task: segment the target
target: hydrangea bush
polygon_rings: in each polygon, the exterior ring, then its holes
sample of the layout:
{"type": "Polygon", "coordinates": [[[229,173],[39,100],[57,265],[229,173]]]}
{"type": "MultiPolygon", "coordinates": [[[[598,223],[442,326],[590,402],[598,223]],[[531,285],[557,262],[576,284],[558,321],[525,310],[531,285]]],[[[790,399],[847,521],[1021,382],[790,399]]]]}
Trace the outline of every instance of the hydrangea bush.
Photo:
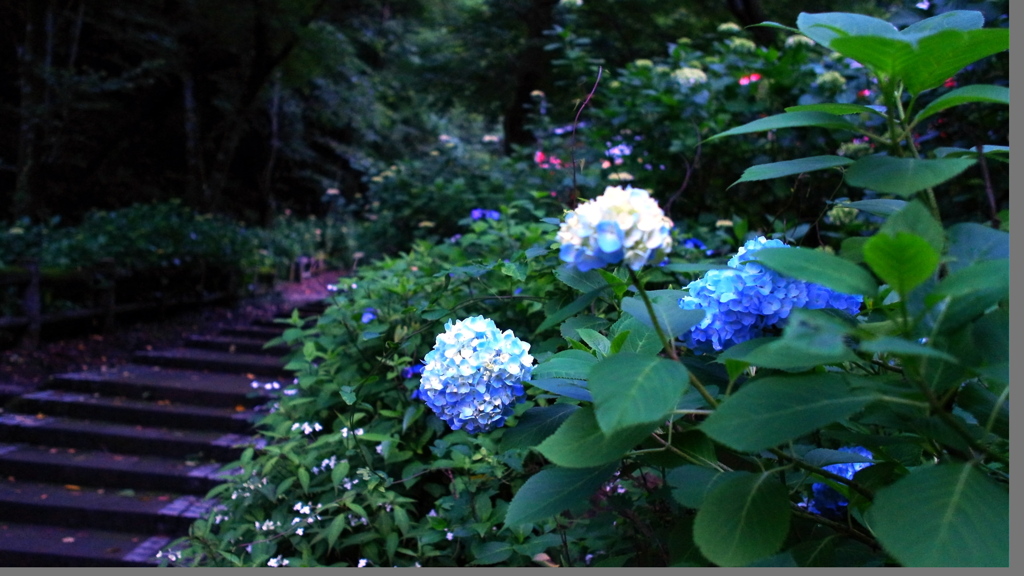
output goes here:
{"type": "Polygon", "coordinates": [[[923,119],[964,103],[1008,105],[1008,93],[995,86],[967,86],[920,107],[919,95],[939,87],[962,66],[1008,48],[1008,30],[984,28],[978,13],[953,11],[900,30],[881,20],[850,14],[802,14],[792,32],[864,65],[888,104],[883,110],[849,102],[805,105],[728,130],[723,137],[805,126],[863,134],[885,150],[850,158],[828,155],[754,166],[739,178],[787,179],[813,169],[839,168],[847,186],[871,188],[880,197],[843,206],[869,215],[861,235],[844,238],[838,249],[802,247],[755,231],[726,261],[693,262],[710,238],[689,242],[644,190],[615,187],[555,217],[538,204],[548,192],[501,207],[501,221],[465,219],[466,231],[454,241],[415,243],[407,253],[365,267],[337,290],[332,306],[312,325],[293,317],[281,340],[295,346],[289,365],[298,375],[261,424],[267,446],[247,450],[235,464],[236,479],[213,492],[224,504],[195,526],[176,558],[211,565],[300,566],[1009,566],[1009,233],[982,223],[946,220],[938,209],[942,185],[981,162],[1006,158],[1008,147],[996,142],[974,150],[921,151],[911,137],[923,119]],[[365,308],[374,308],[377,318],[361,323],[365,308]]]}

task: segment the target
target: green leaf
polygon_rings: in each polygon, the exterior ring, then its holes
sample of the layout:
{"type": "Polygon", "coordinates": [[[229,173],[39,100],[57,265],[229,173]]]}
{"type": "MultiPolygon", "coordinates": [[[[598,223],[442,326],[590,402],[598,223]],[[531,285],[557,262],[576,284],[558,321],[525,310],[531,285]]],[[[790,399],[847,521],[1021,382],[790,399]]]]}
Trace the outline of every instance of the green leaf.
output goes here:
{"type": "Polygon", "coordinates": [[[853,377],[840,373],[823,373],[797,376],[771,376],[748,381],[734,394],[727,399],[700,425],[700,429],[711,438],[736,450],[755,452],[792,440],[857,413],[877,397],[873,392],[854,389],[851,384],[853,377]]]}
{"type": "Polygon", "coordinates": [[[905,566],[950,567],[1009,567],[1009,494],[1006,487],[993,481],[970,464],[944,464],[916,469],[907,476],[876,492],[874,501],[866,516],[869,526],[888,553],[905,566]]]}
{"type": "MultiPolygon", "coordinates": [[[[970,149],[954,147],[939,147],[932,150],[936,158],[978,158],[978,153],[977,149],[970,149]]],[[[983,145],[981,153],[987,158],[1007,163],[1010,152],[1009,146],[991,145],[983,145]]]]}
{"type": "Polygon", "coordinates": [[[724,480],[748,474],[744,472],[724,472],[701,466],[689,465],[684,465],[669,471],[666,477],[666,483],[673,487],[672,493],[677,502],[688,508],[695,509],[701,508],[708,493],[719,483],[724,480]]]}
{"type": "MultiPolygon", "coordinates": [[[[690,294],[684,290],[653,290],[648,292],[648,297],[665,335],[670,338],[678,337],[703,320],[705,312],[701,310],[684,310],[680,308],[678,302],[682,298],[690,294]]],[[[651,328],[655,326],[642,299],[638,297],[630,297],[622,299],[622,309],[638,320],[651,328]]]]}
{"type": "Polygon", "coordinates": [[[797,21],[797,26],[802,33],[825,47],[832,48],[832,41],[837,38],[852,36],[876,36],[892,38],[900,38],[899,31],[891,24],[881,19],[859,14],[834,12],[813,14],[803,13],[799,14],[797,21]]]}
{"type": "Polygon", "coordinates": [[[746,473],[720,481],[707,495],[694,520],[694,540],[706,558],[721,566],[744,566],[773,554],[780,549],[789,532],[791,514],[787,490],[771,473],[754,474],[746,473]]]}
{"type": "Polygon", "coordinates": [[[953,225],[947,230],[949,247],[946,265],[950,273],[957,272],[978,262],[989,260],[1009,259],[1010,254],[1009,237],[1008,233],[980,224],[967,222],[953,225]]]}
{"type": "Polygon", "coordinates": [[[519,488],[508,507],[505,518],[504,526],[516,526],[543,521],[565,511],[575,513],[584,510],[589,504],[589,498],[612,474],[617,468],[617,462],[603,466],[579,469],[569,469],[549,467],[532,476],[519,488]]]}
{"type": "Polygon", "coordinates": [[[895,236],[881,233],[873,235],[863,246],[863,255],[866,263],[880,278],[894,288],[902,297],[906,297],[909,292],[935,274],[940,261],[940,254],[924,239],[919,236],[899,231],[895,236]]]}
{"type": "Polygon", "coordinates": [[[866,270],[837,256],[822,251],[803,248],[785,247],[787,248],[765,248],[754,252],[757,261],[774,270],[789,277],[819,284],[845,294],[859,294],[869,297],[874,297],[877,291],[877,284],[866,270]]]}
{"type": "Polygon", "coordinates": [[[1010,105],[1009,87],[991,85],[969,85],[957,88],[937,98],[917,114],[913,121],[915,124],[946,109],[960,105],[979,102],[993,103],[1010,105]]]}
{"type": "Polygon", "coordinates": [[[930,306],[938,306],[938,312],[941,316],[940,326],[943,331],[952,331],[978,317],[991,307],[1008,298],[1010,285],[1009,270],[1009,259],[983,261],[958,271],[944,278],[926,298],[925,303],[930,306]]]}
{"type": "Polygon", "coordinates": [[[537,379],[532,379],[529,383],[530,385],[554,394],[583,401],[592,402],[592,396],[587,386],[587,381],[580,379],[558,378],[541,378],[537,379]]]}
{"type": "Polygon", "coordinates": [[[554,434],[545,439],[536,449],[553,463],[566,468],[587,468],[601,465],[620,460],[626,453],[658,427],[659,423],[644,424],[620,430],[610,437],[602,431],[591,408],[583,407],[572,413],[554,434]]]}
{"type": "Polygon", "coordinates": [[[563,266],[555,269],[555,275],[560,281],[582,293],[585,293],[609,287],[608,283],[598,270],[592,270],[585,272],[580,272],[577,268],[570,266],[563,266]]]}
{"type": "Polygon", "coordinates": [[[601,357],[608,355],[610,351],[611,343],[608,338],[596,331],[588,328],[581,328],[576,331],[586,344],[593,350],[599,353],[601,357]]]}
{"type": "Polygon", "coordinates": [[[918,356],[935,358],[949,362],[958,363],[957,358],[943,351],[908,340],[895,337],[883,337],[861,342],[860,349],[870,353],[879,353],[894,354],[898,356],[918,356]]]}
{"type": "Polygon", "coordinates": [[[888,217],[878,233],[894,236],[902,232],[913,234],[922,237],[939,255],[944,252],[946,243],[945,232],[940,222],[936,220],[929,209],[918,199],[907,204],[896,213],[888,217]]]}
{"type": "Polygon", "coordinates": [[[857,453],[819,448],[811,450],[804,455],[802,460],[806,463],[816,467],[822,468],[829,465],[840,463],[869,463],[874,462],[872,458],[864,457],[857,453]]]}
{"type": "Polygon", "coordinates": [[[577,329],[584,328],[589,328],[595,330],[601,330],[608,326],[609,322],[602,318],[595,316],[582,315],[573,317],[565,320],[560,327],[560,331],[563,338],[567,339],[581,340],[577,329]]]}
{"type": "Polygon", "coordinates": [[[834,130],[842,130],[857,131],[857,126],[836,115],[823,112],[807,111],[785,113],[759,119],[743,125],[718,134],[706,140],[705,142],[728,136],[760,132],[784,128],[807,127],[813,126],[834,130]]]}
{"type": "MultiPolygon", "coordinates": [[[[985,57],[1005,51],[1009,49],[1009,28],[986,28],[966,31],[952,30],[941,31],[919,39],[911,57],[901,58],[896,76],[901,79],[911,94],[917,94],[937,87],[969,65],[985,57]]],[[[837,46],[836,51],[843,52],[837,46]]]]}
{"type": "Polygon", "coordinates": [[[633,352],[643,354],[656,354],[664,348],[657,334],[649,323],[645,324],[631,315],[625,314],[612,327],[612,333],[616,340],[619,334],[628,332],[628,336],[622,345],[621,352],[633,352]]]}
{"type": "Polygon", "coordinates": [[[812,111],[817,111],[837,115],[846,115],[868,113],[884,117],[884,115],[874,108],[869,106],[856,104],[830,103],[822,103],[818,104],[814,104],[794,106],[785,108],[785,112],[812,111]]]}
{"type": "Polygon", "coordinates": [[[588,307],[591,303],[603,294],[613,288],[606,285],[604,287],[595,289],[579,296],[574,301],[550,315],[535,330],[534,334],[538,334],[551,327],[567,319],[588,307]]]}
{"type": "Polygon", "coordinates": [[[680,363],[655,356],[621,353],[602,360],[591,368],[589,376],[589,387],[594,399],[596,417],[601,429],[609,435],[636,425],[663,420],[675,408],[687,387],[690,376],[687,369],[680,363]]]}
{"type": "Polygon", "coordinates": [[[579,407],[571,404],[555,404],[551,406],[542,406],[530,408],[520,416],[515,426],[506,430],[502,436],[501,451],[525,448],[530,448],[537,445],[556,431],[559,426],[579,407]]]}
{"type": "Polygon", "coordinates": [[[846,203],[843,205],[880,216],[888,216],[902,209],[907,205],[906,201],[894,199],[875,199],[871,200],[865,200],[846,203]]]}
{"type": "Polygon", "coordinates": [[[792,160],[756,165],[746,169],[739,180],[733,183],[730,188],[741,182],[763,180],[776,178],[853,164],[854,160],[840,156],[828,155],[822,155],[792,160]]]}
{"type": "Polygon", "coordinates": [[[527,266],[521,263],[509,262],[503,262],[499,270],[504,274],[516,280],[521,282],[526,280],[528,270],[527,266]]]}
{"type": "Polygon", "coordinates": [[[507,560],[514,552],[513,545],[509,542],[501,541],[483,542],[477,541],[471,547],[471,552],[475,558],[469,563],[472,565],[492,565],[501,563],[507,560]]]}
{"type": "Polygon", "coordinates": [[[598,362],[597,358],[590,353],[579,350],[566,350],[556,354],[533,368],[532,375],[537,378],[549,378],[586,379],[592,366],[598,362]]]}
{"type": "Polygon", "coordinates": [[[974,164],[975,159],[925,159],[901,158],[879,155],[871,155],[859,159],[846,170],[845,178],[849,185],[873,190],[880,193],[891,194],[902,197],[909,197],[918,192],[941,184],[955,177],[974,164]]]}

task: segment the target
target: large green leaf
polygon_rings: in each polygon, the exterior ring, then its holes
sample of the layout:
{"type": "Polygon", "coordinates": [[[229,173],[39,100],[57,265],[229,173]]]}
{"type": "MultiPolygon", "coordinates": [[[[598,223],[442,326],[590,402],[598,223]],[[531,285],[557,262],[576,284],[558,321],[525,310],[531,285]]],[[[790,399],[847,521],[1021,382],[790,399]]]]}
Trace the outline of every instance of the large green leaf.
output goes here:
{"type": "Polygon", "coordinates": [[[517,492],[509,505],[505,518],[505,526],[515,526],[542,521],[565,511],[576,513],[586,508],[590,497],[612,474],[617,468],[617,464],[612,464],[592,468],[568,469],[553,467],[546,468],[528,479],[517,492]]]}
{"type": "Polygon", "coordinates": [[[636,426],[616,432],[612,437],[602,432],[592,409],[587,406],[574,411],[558,429],[555,433],[545,439],[536,449],[553,463],[566,468],[585,468],[597,466],[620,460],[625,454],[658,427],[658,422],[636,426]]]}
{"type": "Polygon", "coordinates": [[[879,111],[870,106],[855,104],[833,103],[822,103],[818,104],[799,105],[785,108],[785,112],[816,111],[839,115],[846,115],[867,113],[885,117],[879,111]]]}
{"type": "MultiPolygon", "coordinates": [[[[689,330],[703,319],[705,314],[703,310],[682,310],[677,302],[682,298],[690,294],[685,290],[653,290],[648,292],[648,296],[664,333],[670,338],[675,338],[689,330]]],[[[624,311],[650,327],[654,329],[654,324],[643,301],[638,297],[631,297],[622,299],[622,307],[624,311]]]]}
{"type": "Polygon", "coordinates": [[[727,136],[760,132],[784,128],[805,127],[820,127],[832,130],[842,130],[857,131],[857,126],[839,116],[825,112],[809,111],[800,111],[791,113],[785,113],[759,119],[715,135],[706,141],[710,141],[727,136]]]}
{"type": "Polygon", "coordinates": [[[606,358],[592,367],[589,376],[589,387],[594,399],[596,417],[601,429],[610,435],[635,425],[663,420],[677,405],[688,385],[689,373],[681,363],[654,356],[625,353],[621,353],[606,358]]]}
{"type": "Polygon", "coordinates": [[[950,272],[956,272],[980,261],[1006,259],[1010,257],[1009,233],[976,223],[960,223],[952,226],[947,231],[949,243],[948,255],[949,259],[946,265],[950,272]]]}
{"type": "Polygon", "coordinates": [[[914,234],[926,240],[936,253],[942,254],[945,250],[945,230],[932,214],[930,210],[919,199],[908,203],[897,212],[889,216],[878,232],[894,236],[902,232],[914,234]]]}
{"type": "Polygon", "coordinates": [[[677,502],[688,508],[695,509],[701,508],[708,493],[719,483],[724,480],[748,474],[744,472],[723,472],[702,466],[684,465],[671,470],[666,476],[666,483],[673,487],[672,493],[677,502]]]}
{"type": "Polygon", "coordinates": [[[876,492],[874,501],[866,516],[869,526],[889,554],[906,566],[949,567],[1009,567],[1009,495],[1007,487],[996,483],[970,464],[943,464],[918,469],[887,487],[876,492]]]}
{"type": "Polygon", "coordinates": [[[926,304],[937,307],[939,311],[941,331],[952,331],[975,319],[991,307],[1008,298],[1010,288],[1009,259],[982,261],[953,273],[942,280],[938,285],[926,298],[926,304]]]}
{"type": "Polygon", "coordinates": [[[881,155],[871,155],[859,159],[845,171],[845,179],[849,185],[873,190],[877,192],[904,197],[908,197],[918,192],[941,184],[955,177],[974,164],[976,160],[967,158],[949,159],[929,159],[899,158],[881,155]]]}
{"type": "Polygon", "coordinates": [[[708,493],[694,520],[694,540],[706,558],[721,566],[744,566],[773,554],[779,550],[788,535],[791,515],[787,490],[772,473],[749,474],[743,473],[719,482],[708,493]]]}
{"type": "Polygon", "coordinates": [[[768,267],[786,276],[819,284],[845,294],[859,294],[873,298],[877,291],[877,284],[870,274],[863,268],[839,257],[822,251],[803,248],[764,248],[756,252],[756,260],[768,267]]]}
{"type": "Polygon", "coordinates": [[[897,39],[902,38],[895,26],[883,20],[865,15],[849,13],[834,12],[813,14],[803,13],[799,14],[797,21],[797,26],[802,33],[825,47],[832,48],[832,41],[837,38],[852,36],[876,36],[897,39]]]}
{"type": "Polygon", "coordinates": [[[528,410],[520,416],[515,426],[505,430],[501,442],[502,451],[523,448],[529,448],[537,445],[556,431],[559,426],[579,407],[571,404],[555,404],[551,406],[536,406],[528,410]]]}
{"type": "Polygon", "coordinates": [[[883,216],[888,216],[900,210],[906,206],[907,202],[903,200],[891,199],[874,199],[870,200],[865,200],[846,203],[843,205],[876,215],[883,216]]]}
{"type": "Polygon", "coordinates": [[[534,333],[537,334],[559,323],[584,310],[595,300],[607,292],[611,291],[612,287],[606,284],[604,287],[600,287],[589,291],[579,296],[567,305],[553,313],[549,314],[547,318],[538,326],[534,333]]]}
{"type": "Polygon", "coordinates": [[[532,374],[534,378],[549,378],[586,379],[590,369],[599,360],[594,356],[586,351],[573,349],[560,352],[540,363],[533,369],[532,374]]]}
{"type": "Polygon", "coordinates": [[[846,335],[852,332],[852,327],[823,311],[817,310],[793,309],[781,338],[768,337],[753,339],[731,347],[718,356],[718,362],[734,361],[765,368],[800,371],[819,365],[855,361],[859,359],[846,344],[846,335]]]}
{"type": "Polygon", "coordinates": [[[924,239],[919,236],[899,231],[895,236],[881,233],[873,235],[863,246],[863,257],[870,268],[904,298],[913,289],[935,274],[940,260],[940,254],[924,239]]]}
{"type": "Polygon", "coordinates": [[[835,168],[852,164],[853,160],[845,157],[832,155],[823,155],[778,162],[756,165],[746,169],[740,178],[730,186],[731,187],[741,182],[765,180],[831,168],[835,168]]]}
{"type": "Polygon", "coordinates": [[[851,384],[853,377],[840,373],[822,373],[796,376],[770,376],[749,381],[725,401],[701,424],[700,429],[711,438],[736,450],[755,452],[792,440],[857,413],[877,397],[873,392],[854,388],[851,384]]]}
{"type": "Polygon", "coordinates": [[[933,115],[955,106],[971,103],[981,102],[1002,104],[1009,105],[1009,88],[995,85],[967,85],[953,90],[936,99],[918,113],[914,119],[915,124],[933,115]]]}
{"type": "MultiPolygon", "coordinates": [[[[924,91],[938,87],[965,67],[985,57],[1005,51],[1009,49],[1009,28],[986,28],[966,31],[954,30],[941,31],[919,39],[911,57],[901,60],[897,74],[911,94],[918,94],[924,91]]],[[[842,52],[842,48],[836,47],[836,50],[842,52]]]]}
{"type": "Polygon", "coordinates": [[[621,352],[633,352],[643,354],[657,354],[664,346],[650,323],[646,324],[629,314],[624,314],[612,327],[613,340],[622,333],[628,333],[627,337],[621,348],[621,352]]]}

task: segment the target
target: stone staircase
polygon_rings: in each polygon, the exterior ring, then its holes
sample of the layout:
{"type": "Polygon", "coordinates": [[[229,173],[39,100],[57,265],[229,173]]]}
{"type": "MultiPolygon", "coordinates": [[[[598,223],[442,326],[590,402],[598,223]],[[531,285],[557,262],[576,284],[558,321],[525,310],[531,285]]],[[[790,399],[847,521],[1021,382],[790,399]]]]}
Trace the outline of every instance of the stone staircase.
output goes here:
{"type": "MultiPolygon", "coordinates": [[[[264,388],[253,389],[252,381],[291,380],[280,359],[286,348],[263,349],[263,343],[282,332],[283,326],[267,320],[240,327],[224,327],[215,334],[192,336],[181,349],[137,352],[130,364],[106,371],[92,370],[55,376],[42,389],[10,399],[0,415],[0,566],[156,566],[156,553],[174,539],[186,534],[190,524],[217,504],[204,496],[227,476],[223,466],[237,458],[246,446],[259,444],[252,427],[262,405],[272,398],[264,388]]],[[[306,316],[318,314],[323,308],[313,303],[299,309],[306,316]]]]}

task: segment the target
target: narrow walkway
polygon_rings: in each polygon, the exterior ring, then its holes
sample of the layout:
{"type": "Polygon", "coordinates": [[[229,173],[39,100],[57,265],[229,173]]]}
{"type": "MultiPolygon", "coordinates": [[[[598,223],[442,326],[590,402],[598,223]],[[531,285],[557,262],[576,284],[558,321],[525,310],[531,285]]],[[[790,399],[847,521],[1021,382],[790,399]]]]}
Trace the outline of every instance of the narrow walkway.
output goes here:
{"type": "MultiPolygon", "coordinates": [[[[263,349],[264,342],[281,333],[282,325],[267,320],[240,327],[225,327],[216,334],[196,334],[180,349],[137,352],[132,363],[113,371],[92,370],[55,376],[40,390],[24,394],[7,403],[0,417],[0,566],[155,566],[159,549],[188,530],[189,525],[216,505],[203,496],[224,479],[223,465],[236,459],[244,448],[257,442],[251,427],[271,392],[253,386],[253,380],[264,383],[289,377],[282,367],[283,348],[263,349]]],[[[320,308],[314,303],[299,309],[308,316],[319,312],[320,308]]]]}

